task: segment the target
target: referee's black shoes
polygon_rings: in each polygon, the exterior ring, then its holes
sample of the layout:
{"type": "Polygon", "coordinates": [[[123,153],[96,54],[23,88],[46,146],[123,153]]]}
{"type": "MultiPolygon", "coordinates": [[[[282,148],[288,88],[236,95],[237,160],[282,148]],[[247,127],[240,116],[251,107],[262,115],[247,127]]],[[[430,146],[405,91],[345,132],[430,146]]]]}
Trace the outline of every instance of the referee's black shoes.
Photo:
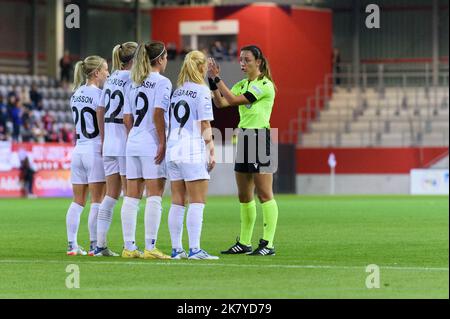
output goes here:
{"type": "Polygon", "coordinates": [[[237,240],[236,244],[235,244],[227,250],[223,251],[221,251],[221,254],[248,254],[252,252],[252,248],[253,247],[244,245],[239,242],[239,238],[238,236],[237,240]]]}
{"type": "Polygon", "coordinates": [[[248,255],[255,256],[266,256],[275,255],[275,249],[273,248],[268,248],[267,246],[269,242],[263,239],[260,239],[259,246],[251,253],[248,255]]]}

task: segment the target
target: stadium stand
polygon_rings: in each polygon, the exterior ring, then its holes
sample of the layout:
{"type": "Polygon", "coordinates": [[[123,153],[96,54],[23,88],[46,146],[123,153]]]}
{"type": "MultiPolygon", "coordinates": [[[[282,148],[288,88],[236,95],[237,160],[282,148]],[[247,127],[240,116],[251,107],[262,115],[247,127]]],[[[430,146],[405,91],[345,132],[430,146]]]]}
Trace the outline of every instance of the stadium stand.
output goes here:
{"type": "Polygon", "coordinates": [[[73,121],[71,112],[68,103],[71,92],[61,87],[56,79],[41,75],[37,76],[18,74],[0,74],[0,109],[5,117],[4,123],[0,122],[0,140],[12,140],[20,142],[73,142],[73,121]],[[17,114],[19,118],[16,123],[13,113],[13,109],[17,109],[17,114]],[[19,124],[18,134],[15,134],[15,126],[19,124]],[[35,96],[31,94],[32,90],[35,96]]]}
{"type": "Polygon", "coordinates": [[[299,133],[299,146],[304,147],[381,147],[400,146],[404,147],[417,146],[449,146],[449,96],[448,85],[434,86],[423,85],[413,86],[396,85],[392,86],[362,87],[347,85],[334,86],[332,97],[324,97],[322,110],[313,100],[314,107],[308,105],[306,131],[299,133]]]}

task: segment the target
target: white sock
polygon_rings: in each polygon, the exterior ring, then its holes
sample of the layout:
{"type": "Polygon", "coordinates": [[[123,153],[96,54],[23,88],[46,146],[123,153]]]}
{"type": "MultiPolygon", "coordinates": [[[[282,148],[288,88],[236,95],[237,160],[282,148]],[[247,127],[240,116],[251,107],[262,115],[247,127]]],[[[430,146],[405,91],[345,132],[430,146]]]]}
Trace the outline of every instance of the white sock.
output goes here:
{"type": "Polygon", "coordinates": [[[174,204],[171,204],[168,217],[168,221],[170,236],[171,236],[172,248],[177,250],[182,249],[182,238],[184,219],[184,213],[186,207],[174,204]]]}
{"type": "Polygon", "coordinates": [[[203,216],[203,212],[205,205],[201,203],[190,203],[187,214],[186,223],[188,232],[189,240],[189,248],[195,251],[195,250],[200,249],[200,241],[202,226],[203,216]]]}
{"type": "Polygon", "coordinates": [[[97,238],[97,220],[100,203],[91,203],[88,221],[89,233],[90,238],[90,242],[96,244],[97,238]]]}
{"type": "Polygon", "coordinates": [[[78,248],[77,237],[80,221],[80,217],[84,207],[72,202],[67,212],[66,219],[67,236],[69,244],[70,243],[72,243],[73,249],[78,248]]]}
{"type": "Polygon", "coordinates": [[[162,212],[162,196],[151,196],[147,198],[145,210],[145,242],[146,250],[150,250],[155,248],[157,237],[158,232],[160,224],[162,212]]]}
{"type": "Polygon", "coordinates": [[[113,215],[114,207],[117,201],[117,200],[109,196],[105,196],[99,208],[97,220],[97,246],[102,248],[106,247],[106,239],[112,220],[113,215]]]}
{"type": "Polygon", "coordinates": [[[124,241],[125,245],[125,249],[130,250],[135,250],[136,248],[135,241],[135,237],[137,217],[139,206],[139,199],[134,198],[130,197],[124,197],[124,199],[121,211],[121,216],[123,236],[124,241]]]}

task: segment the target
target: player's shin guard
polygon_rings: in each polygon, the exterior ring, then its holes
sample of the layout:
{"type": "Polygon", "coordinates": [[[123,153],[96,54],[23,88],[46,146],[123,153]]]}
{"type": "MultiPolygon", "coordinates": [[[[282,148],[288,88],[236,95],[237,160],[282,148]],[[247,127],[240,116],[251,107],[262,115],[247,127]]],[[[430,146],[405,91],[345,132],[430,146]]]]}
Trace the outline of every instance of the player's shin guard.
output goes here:
{"type": "Polygon", "coordinates": [[[264,226],[263,237],[264,240],[268,241],[267,248],[273,248],[273,241],[277,224],[278,214],[278,207],[274,198],[272,200],[262,203],[263,217],[264,226]]]}
{"type": "Polygon", "coordinates": [[[100,205],[99,203],[91,203],[88,221],[89,232],[90,236],[90,241],[92,242],[96,242],[97,240],[97,221],[98,213],[100,205]]]}
{"type": "Polygon", "coordinates": [[[172,204],[169,211],[168,220],[169,231],[170,233],[172,245],[172,249],[182,249],[182,239],[183,227],[184,215],[185,207],[180,205],[172,204]]]}
{"type": "Polygon", "coordinates": [[[145,210],[145,216],[144,220],[145,228],[145,242],[146,250],[151,250],[155,248],[157,237],[161,219],[162,209],[162,196],[151,196],[147,198],[145,210]]]}
{"type": "Polygon", "coordinates": [[[117,201],[117,200],[109,196],[105,196],[99,208],[97,220],[97,246],[102,248],[106,247],[106,239],[112,220],[113,215],[114,207],[117,201]]]}
{"type": "Polygon", "coordinates": [[[77,235],[79,227],[80,221],[80,217],[84,207],[72,202],[67,212],[66,219],[67,236],[69,244],[70,243],[72,243],[73,247],[76,248],[78,247],[77,239],[77,235]]]}
{"type": "Polygon", "coordinates": [[[134,246],[136,227],[137,217],[139,206],[139,199],[134,198],[130,197],[124,197],[124,199],[121,211],[121,217],[123,236],[126,250],[134,250],[137,248],[134,246]]]}
{"type": "Polygon", "coordinates": [[[194,250],[196,249],[200,249],[200,240],[202,227],[203,217],[203,212],[205,205],[202,203],[191,203],[188,209],[186,223],[188,232],[189,240],[189,248],[194,250]]]}
{"type": "Polygon", "coordinates": [[[244,245],[251,246],[252,235],[256,218],[256,204],[255,199],[247,203],[240,203],[241,230],[240,235],[239,242],[244,245]]]}

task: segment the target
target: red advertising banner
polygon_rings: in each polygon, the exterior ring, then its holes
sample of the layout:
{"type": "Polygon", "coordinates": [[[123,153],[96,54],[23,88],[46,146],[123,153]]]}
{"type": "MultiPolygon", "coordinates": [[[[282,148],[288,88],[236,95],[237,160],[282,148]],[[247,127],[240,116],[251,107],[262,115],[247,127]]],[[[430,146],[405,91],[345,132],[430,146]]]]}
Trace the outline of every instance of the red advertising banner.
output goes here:
{"type": "Polygon", "coordinates": [[[35,176],[33,186],[33,193],[39,197],[71,197],[73,193],[72,190],[72,185],[70,179],[70,170],[58,170],[56,171],[39,171],[35,176]]]}
{"type": "Polygon", "coordinates": [[[36,143],[22,143],[0,142],[0,197],[19,197],[23,196],[23,183],[20,179],[20,171],[19,171],[21,160],[27,156],[30,162],[31,168],[35,171],[33,185],[33,193],[39,197],[72,197],[72,186],[70,182],[70,166],[72,153],[74,146],[71,144],[49,143],[44,144],[36,143]]]}
{"type": "MultiPolygon", "coordinates": [[[[43,170],[37,172],[34,176],[33,189],[33,193],[39,197],[72,197],[72,187],[70,179],[70,170],[43,170]]],[[[23,197],[22,184],[19,177],[20,172],[17,170],[13,170],[9,172],[0,172],[0,197],[23,197]]]]}
{"type": "Polygon", "coordinates": [[[62,170],[70,169],[70,165],[71,157],[74,146],[71,144],[49,143],[44,144],[32,143],[14,143],[12,146],[12,152],[17,154],[22,151],[26,151],[28,156],[31,158],[35,168],[35,170],[62,170]]]}
{"type": "Polygon", "coordinates": [[[14,171],[5,172],[1,172],[0,170],[0,197],[18,197],[22,196],[22,188],[21,183],[19,177],[19,171],[17,170],[12,170],[14,171]]]}

